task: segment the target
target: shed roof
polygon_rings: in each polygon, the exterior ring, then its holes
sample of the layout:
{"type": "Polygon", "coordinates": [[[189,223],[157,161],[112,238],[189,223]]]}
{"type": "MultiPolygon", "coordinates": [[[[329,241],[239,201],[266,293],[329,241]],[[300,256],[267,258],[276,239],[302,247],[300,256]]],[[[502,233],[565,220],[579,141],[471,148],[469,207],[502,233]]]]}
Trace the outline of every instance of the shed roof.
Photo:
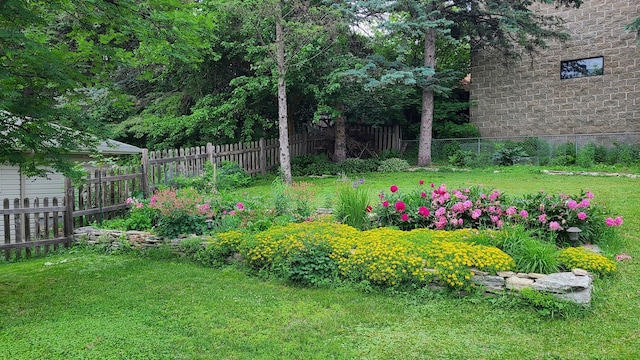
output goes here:
{"type": "Polygon", "coordinates": [[[97,148],[98,151],[103,154],[123,155],[130,154],[137,154],[142,152],[142,149],[133,145],[127,144],[116,140],[108,139],[109,140],[101,141],[97,148]]]}

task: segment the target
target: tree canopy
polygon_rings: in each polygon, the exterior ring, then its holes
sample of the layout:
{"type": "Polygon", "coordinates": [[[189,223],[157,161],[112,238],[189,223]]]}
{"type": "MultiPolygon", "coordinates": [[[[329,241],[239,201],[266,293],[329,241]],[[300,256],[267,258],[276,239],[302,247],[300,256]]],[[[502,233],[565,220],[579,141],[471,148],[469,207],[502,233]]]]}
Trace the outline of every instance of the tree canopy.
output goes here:
{"type": "MultiPolygon", "coordinates": [[[[163,149],[214,143],[231,143],[278,135],[283,146],[296,128],[322,118],[333,120],[338,135],[334,160],[344,160],[344,123],[403,126],[407,139],[417,134],[420,140],[419,165],[429,165],[431,136],[475,135],[464,114],[469,101],[459,82],[469,73],[471,51],[494,50],[502,59],[513,59],[544,46],[547,38],[565,39],[559,18],[539,15],[530,9],[535,2],[578,7],[582,0],[454,0],[445,2],[432,0],[360,0],[351,2],[320,0],[215,0],[195,1],[173,0],[67,0],[33,1],[7,0],[0,2],[0,118],[0,161],[20,165],[27,174],[38,174],[48,164],[65,171],[70,168],[64,157],[71,150],[91,147],[95,138],[109,136],[143,147],[163,149]]],[[[631,31],[640,31],[640,19],[628,27],[631,31]]],[[[280,158],[284,168],[290,159],[280,158]]]]}

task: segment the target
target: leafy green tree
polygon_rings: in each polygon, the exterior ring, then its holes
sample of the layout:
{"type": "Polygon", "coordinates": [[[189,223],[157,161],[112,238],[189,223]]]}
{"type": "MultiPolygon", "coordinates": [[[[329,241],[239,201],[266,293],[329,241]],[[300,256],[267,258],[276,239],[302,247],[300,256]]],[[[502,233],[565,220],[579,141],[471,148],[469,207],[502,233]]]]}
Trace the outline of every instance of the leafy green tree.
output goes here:
{"type": "Polygon", "coordinates": [[[117,18],[122,5],[107,1],[84,2],[67,0],[31,1],[6,0],[0,3],[0,134],[0,162],[19,166],[23,174],[30,175],[45,175],[47,165],[69,175],[73,167],[66,156],[70,151],[81,149],[93,149],[96,139],[84,130],[97,128],[73,105],[75,100],[84,97],[77,89],[89,86],[100,81],[96,74],[110,66],[109,53],[97,42],[102,30],[99,26],[117,18]],[[75,27],[65,27],[65,18],[74,18],[75,27]],[[84,129],[80,133],[73,129],[84,129]]]}
{"type": "MultiPolygon", "coordinates": [[[[397,82],[422,88],[421,120],[418,161],[418,166],[428,166],[431,162],[431,145],[434,111],[434,93],[447,91],[446,80],[451,74],[436,72],[436,44],[439,38],[455,43],[468,42],[473,50],[494,49],[506,59],[518,58],[524,52],[533,53],[537,48],[545,46],[545,39],[550,38],[566,39],[568,35],[562,32],[560,26],[562,22],[558,17],[540,15],[529,9],[534,0],[516,0],[510,1],[488,0],[454,0],[450,1],[418,0],[387,1],[383,0],[364,0],[355,2],[358,9],[357,14],[377,15],[375,21],[369,20],[369,26],[376,26],[382,35],[397,34],[408,43],[419,42],[423,47],[423,60],[421,66],[408,66],[401,56],[396,63],[401,65],[389,69],[381,81],[388,83],[397,82]]],[[[579,6],[582,0],[555,0],[558,6],[579,6]]],[[[553,4],[554,0],[537,0],[541,3],[553,4]]],[[[411,45],[404,45],[407,50],[411,45]]]]}
{"type": "Polygon", "coordinates": [[[283,179],[287,183],[292,183],[289,143],[289,120],[287,80],[292,69],[302,66],[311,59],[321,54],[332,44],[334,34],[333,19],[339,14],[321,1],[252,0],[254,1],[230,2],[236,12],[242,16],[244,27],[246,32],[253,34],[252,41],[247,43],[249,53],[253,55],[251,61],[257,74],[271,74],[277,85],[278,121],[278,130],[280,145],[280,163],[283,179]]]}
{"type": "Polygon", "coordinates": [[[124,110],[130,102],[112,86],[117,83],[125,83],[134,78],[141,81],[167,81],[172,64],[180,61],[190,64],[202,63],[202,55],[210,50],[209,44],[199,37],[213,26],[209,18],[198,12],[197,2],[185,2],[178,0],[97,0],[93,1],[71,0],[27,1],[7,0],[0,2],[0,109],[4,111],[0,117],[0,131],[4,138],[0,143],[0,161],[20,165],[23,173],[31,175],[44,174],[46,165],[52,165],[56,169],[67,173],[73,167],[64,156],[74,149],[92,149],[96,139],[93,135],[106,136],[106,131],[97,120],[101,118],[118,121],[127,116],[121,111],[119,116],[112,115],[110,109],[124,110]],[[102,107],[94,101],[108,99],[102,107]]]}

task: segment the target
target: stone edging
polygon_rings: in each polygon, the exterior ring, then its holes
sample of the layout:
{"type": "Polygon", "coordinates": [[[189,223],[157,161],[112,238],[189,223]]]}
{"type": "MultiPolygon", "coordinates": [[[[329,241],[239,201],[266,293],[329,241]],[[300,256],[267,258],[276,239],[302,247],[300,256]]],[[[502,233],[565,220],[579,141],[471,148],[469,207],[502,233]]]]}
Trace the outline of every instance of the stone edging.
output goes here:
{"type": "MultiPolygon", "coordinates": [[[[570,272],[547,274],[504,272],[499,272],[495,275],[475,269],[471,269],[475,274],[472,279],[474,283],[484,287],[488,293],[502,293],[506,291],[518,291],[526,287],[552,294],[560,299],[567,300],[587,306],[590,302],[593,286],[593,275],[582,269],[574,269],[570,272]]],[[[168,244],[175,249],[185,238],[174,239],[168,240],[143,231],[124,231],[96,229],[92,227],[82,227],[74,230],[74,241],[94,245],[105,244],[115,250],[119,249],[122,241],[128,241],[133,248],[144,249],[158,247],[164,244],[168,244]]]]}
{"type": "Polygon", "coordinates": [[[571,176],[575,175],[592,176],[618,177],[625,177],[635,179],[640,177],[640,175],[636,174],[622,173],[603,173],[597,172],[575,171],[576,172],[570,171],[561,171],[545,170],[541,170],[542,173],[549,175],[564,175],[571,176]]]}

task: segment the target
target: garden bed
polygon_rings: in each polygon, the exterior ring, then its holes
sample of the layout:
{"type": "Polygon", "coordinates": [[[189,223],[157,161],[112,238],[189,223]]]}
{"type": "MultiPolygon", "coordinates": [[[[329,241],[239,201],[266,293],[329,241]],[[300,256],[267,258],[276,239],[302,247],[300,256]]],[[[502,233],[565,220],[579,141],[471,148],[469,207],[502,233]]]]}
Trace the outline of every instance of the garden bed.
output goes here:
{"type": "MultiPolygon", "coordinates": [[[[511,271],[493,271],[493,273],[473,267],[469,269],[469,285],[480,287],[490,294],[509,292],[517,294],[525,288],[551,294],[559,299],[571,301],[583,305],[591,304],[594,274],[579,268],[574,268],[569,272],[545,274],[535,273],[519,273],[511,271]]],[[[167,245],[175,254],[184,255],[182,244],[185,240],[200,242],[201,251],[205,251],[209,245],[221,249],[223,240],[213,238],[203,239],[194,235],[173,239],[161,238],[149,232],[108,230],[98,229],[91,227],[83,227],[75,230],[74,238],[77,243],[102,247],[109,251],[120,251],[124,246],[142,251],[167,245]]],[[[435,268],[414,269],[414,277],[422,280],[423,286],[436,287],[446,285],[463,288],[449,278],[453,273],[465,277],[460,272],[460,268],[453,272],[435,268]],[[445,277],[444,281],[438,276],[445,277]]],[[[371,272],[368,277],[373,282],[394,285],[401,280],[399,274],[407,269],[383,271],[378,274],[371,272]]],[[[256,253],[265,263],[258,266],[268,266],[270,261],[257,244],[252,253],[256,262],[256,253]]],[[[305,275],[309,276],[308,280],[326,275],[310,269],[305,275]]],[[[221,261],[230,255],[228,250],[214,253],[221,261]]],[[[388,253],[383,250],[378,255],[383,259],[394,256],[390,247],[388,253]]],[[[278,250],[288,252],[292,250],[283,250],[288,246],[280,244],[283,248],[272,251],[271,256],[276,259],[278,250]]],[[[501,268],[483,262],[481,266],[497,269],[501,268]]],[[[356,249],[348,249],[348,253],[357,258],[356,249]]],[[[266,247],[279,246],[274,243],[262,243],[266,247]]],[[[357,259],[350,266],[363,262],[365,260],[357,259]]],[[[401,266],[401,262],[391,261],[392,267],[396,265],[401,266]]],[[[231,234],[237,240],[239,234],[231,234]]],[[[420,259],[419,268],[425,261],[420,259]]],[[[262,238],[271,239],[270,234],[262,238]]],[[[314,260],[309,258],[308,266],[314,260]]],[[[296,250],[304,249],[303,245],[296,250]]],[[[449,262],[444,262],[445,268],[449,262]]],[[[442,267],[442,263],[436,265],[442,267]]],[[[310,248],[307,241],[306,246],[310,248]]]]}

